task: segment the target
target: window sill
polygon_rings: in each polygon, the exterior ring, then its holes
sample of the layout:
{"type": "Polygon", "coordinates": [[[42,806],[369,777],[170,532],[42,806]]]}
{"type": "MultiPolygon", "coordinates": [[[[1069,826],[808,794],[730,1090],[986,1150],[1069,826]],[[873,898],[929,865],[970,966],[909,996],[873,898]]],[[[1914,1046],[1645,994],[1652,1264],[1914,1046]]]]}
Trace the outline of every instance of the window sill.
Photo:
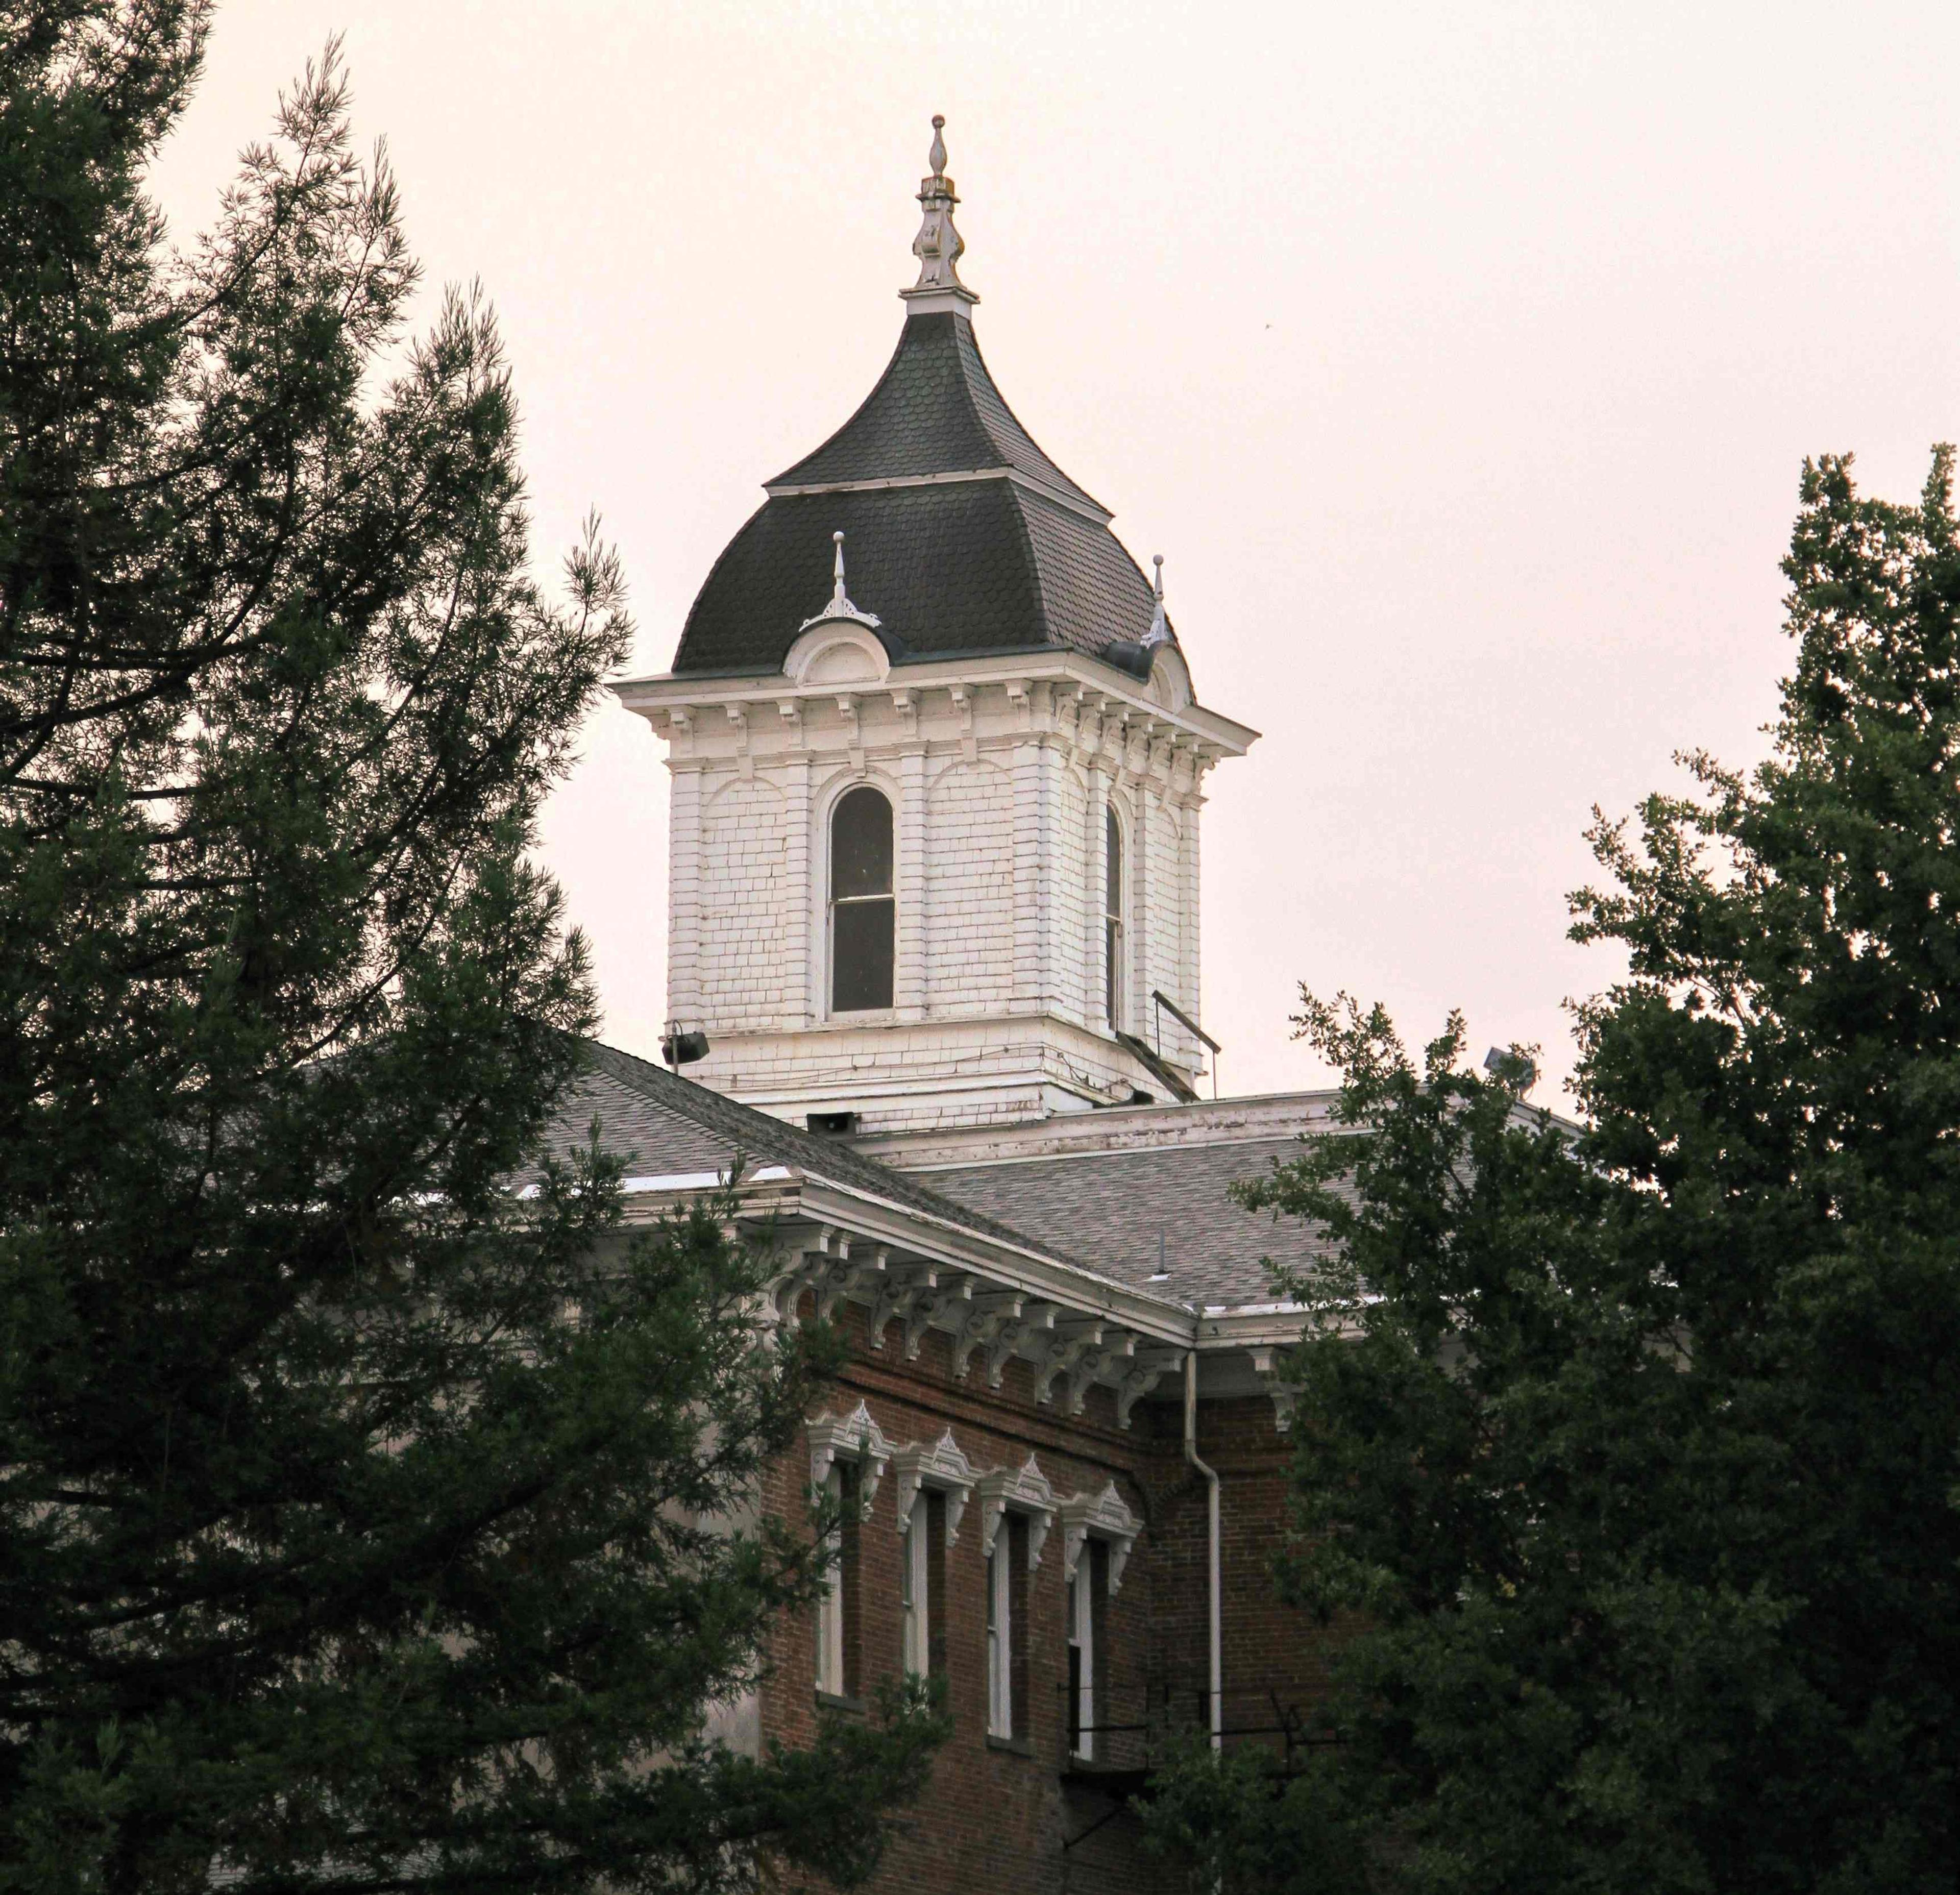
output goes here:
{"type": "Polygon", "coordinates": [[[867,1702],[863,1697],[835,1693],[817,1687],[814,1693],[815,1703],[819,1709],[829,1709],[861,1719],[867,1712],[867,1702]]]}
{"type": "Polygon", "coordinates": [[[1032,1758],[1034,1754],[1032,1742],[1026,1738],[1003,1737],[990,1732],[986,1738],[986,1746],[989,1750],[1032,1758]]]}

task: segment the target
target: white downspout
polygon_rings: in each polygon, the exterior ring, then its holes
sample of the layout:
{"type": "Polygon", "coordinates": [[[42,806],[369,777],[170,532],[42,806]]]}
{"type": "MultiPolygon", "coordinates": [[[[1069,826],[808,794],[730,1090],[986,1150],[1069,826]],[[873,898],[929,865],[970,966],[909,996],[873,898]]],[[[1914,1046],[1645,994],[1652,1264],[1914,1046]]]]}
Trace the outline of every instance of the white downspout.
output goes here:
{"type": "Polygon", "coordinates": [[[1184,1452],[1186,1460],[1208,1483],[1208,1575],[1210,1741],[1214,1751],[1222,1750],[1222,1669],[1220,1483],[1217,1474],[1198,1456],[1197,1442],[1197,1353],[1194,1349],[1185,1354],[1184,1452]]]}

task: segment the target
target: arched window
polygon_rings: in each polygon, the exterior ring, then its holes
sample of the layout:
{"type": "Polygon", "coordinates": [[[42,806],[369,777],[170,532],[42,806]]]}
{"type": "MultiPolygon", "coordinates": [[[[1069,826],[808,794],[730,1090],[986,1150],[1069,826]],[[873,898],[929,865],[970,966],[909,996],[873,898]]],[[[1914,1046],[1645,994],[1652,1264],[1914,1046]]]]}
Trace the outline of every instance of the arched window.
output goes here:
{"type": "Polygon", "coordinates": [[[1122,834],[1115,812],[1113,807],[1106,807],[1106,868],[1104,918],[1106,1016],[1112,1031],[1122,1025],[1122,999],[1123,962],[1123,930],[1122,912],[1123,863],[1122,834]]]}
{"type": "Polygon", "coordinates": [[[885,1009],[892,1006],[895,950],[892,812],[889,802],[876,789],[862,786],[850,790],[835,805],[831,819],[830,889],[831,1008],[835,1013],[885,1009]]]}

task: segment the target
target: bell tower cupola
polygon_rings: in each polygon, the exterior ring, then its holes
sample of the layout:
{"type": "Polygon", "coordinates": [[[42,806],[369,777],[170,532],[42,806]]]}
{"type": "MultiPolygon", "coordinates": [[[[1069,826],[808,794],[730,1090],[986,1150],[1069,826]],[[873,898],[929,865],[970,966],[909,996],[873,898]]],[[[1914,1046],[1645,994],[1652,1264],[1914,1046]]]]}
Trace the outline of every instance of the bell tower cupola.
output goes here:
{"type": "Polygon", "coordinates": [[[1242,755],[1257,733],[1200,705],[1165,603],[1161,558],[1150,581],[1110,529],[1111,513],[1051,461],[1013,415],[988,372],[975,338],[943,126],[935,116],[905,317],[887,370],[854,415],[822,446],[765,485],[765,499],[716,561],[686,618],[670,672],[614,687],[668,742],[671,779],[668,1015],[710,1048],[691,1076],[781,1117],[873,1132],[1010,1122],[1109,1104],[1192,1098],[1206,1062],[1199,991],[1198,829],[1205,777],[1218,760],[1242,755]]]}

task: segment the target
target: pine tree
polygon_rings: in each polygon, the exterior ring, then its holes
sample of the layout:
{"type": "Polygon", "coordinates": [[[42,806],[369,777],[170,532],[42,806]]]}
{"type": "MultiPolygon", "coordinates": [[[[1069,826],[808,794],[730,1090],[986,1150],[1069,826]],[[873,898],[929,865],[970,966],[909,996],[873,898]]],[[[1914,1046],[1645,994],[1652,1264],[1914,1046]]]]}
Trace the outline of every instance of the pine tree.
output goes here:
{"type": "Polygon", "coordinates": [[[1341,1741],[1291,1783],[1246,1760],[1222,1772],[1199,1757],[1166,1774],[1156,1833],[1239,1888],[1805,1892],[1930,1895],[1960,1876],[1960,541],[1946,449],[1915,507],[1861,497],[1843,458],[1808,466],[1787,572],[1796,657],[1768,762],[1745,774],[1691,755],[1692,793],[1649,798],[1634,825],[1599,822],[1592,838],[1608,882],[1575,896],[1575,937],[1624,949],[1626,977],[1578,1011],[1580,1130],[1522,1108],[1522,1056],[1471,1070],[1459,1019],[1414,1060],[1380,1010],[1306,998],[1302,1032],[1343,1070],[1343,1130],[1249,1191],[1252,1203],[1324,1226],[1334,1257],[1324,1275],[1293,1283],[1314,1316],[1299,1353],[1299,1525],[1284,1571],[1291,1596],[1343,1627],[1341,1741]]]}
{"type": "Polygon", "coordinates": [[[192,92],[209,22],[196,0],[31,0],[0,11],[0,1887],[38,1890],[568,1889],[740,1886],[769,1858],[849,1881],[874,1863],[890,1806],[917,1790],[940,1723],[916,1702],[826,1731],[813,1751],[743,1760],[702,1741],[704,1707],[746,1688],[773,1615],[812,1596],[810,1536],[744,1514],[759,1468],[789,1440],[825,1364],[820,1343],[771,1344],[753,1318],[759,1269],[721,1203],[628,1241],[612,1154],[539,1156],[596,1017],[584,948],[532,858],[536,814],[629,633],[618,564],[592,533],[570,558],[563,604],[531,578],[515,405],[492,318],[476,294],[450,294],[426,336],[405,340],[415,274],[384,159],[354,153],[344,75],[332,53],[279,102],[275,136],[249,150],[211,236],[178,256],[143,188],[145,170],[192,92]]]}

